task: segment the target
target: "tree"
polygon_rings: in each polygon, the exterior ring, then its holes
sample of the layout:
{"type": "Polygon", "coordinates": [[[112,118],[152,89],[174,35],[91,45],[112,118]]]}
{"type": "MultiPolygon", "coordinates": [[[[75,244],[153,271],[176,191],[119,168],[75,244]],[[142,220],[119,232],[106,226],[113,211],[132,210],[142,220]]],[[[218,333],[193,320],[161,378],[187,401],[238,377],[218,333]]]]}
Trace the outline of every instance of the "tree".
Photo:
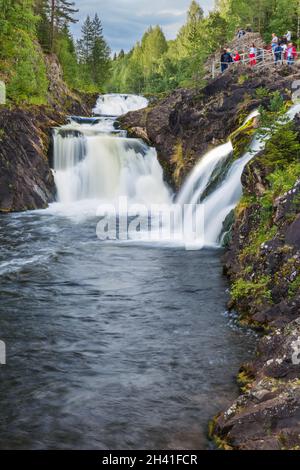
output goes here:
{"type": "Polygon", "coordinates": [[[81,31],[82,35],[80,40],[78,40],[77,44],[77,48],[79,60],[82,64],[86,64],[90,63],[94,41],[94,32],[93,23],[89,15],[87,17],[82,26],[81,31]]]}
{"type": "Polygon", "coordinates": [[[49,9],[50,23],[50,49],[53,53],[54,49],[56,36],[60,28],[67,24],[73,23],[77,23],[79,21],[73,17],[78,11],[75,7],[75,2],[66,0],[50,0],[47,4],[47,8],[49,9]]]}
{"type": "Polygon", "coordinates": [[[36,30],[38,19],[34,11],[34,4],[33,0],[25,0],[21,2],[14,0],[0,0],[0,41],[1,45],[0,56],[0,78],[7,83],[7,96],[9,100],[19,103],[23,102],[40,104],[46,102],[46,96],[48,84],[46,76],[45,64],[43,59],[43,55],[37,43],[36,30]]]}
{"type": "Polygon", "coordinates": [[[103,36],[103,27],[98,15],[96,14],[93,20],[88,16],[85,21],[82,27],[82,36],[77,45],[78,57],[85,77],[98,87],[101,87],[107,80],[110,69],[110,50],[103,36]]]}
{"type": "Polygon", "coordinates": [[[100,86],[106,82],[110,69],[110,50],[104,38],[103,33],[103,29],[101,21],[96,13],[93,22],[93,26],[94,40],[92,50],[92,76],[95,83],[100,86]]]}

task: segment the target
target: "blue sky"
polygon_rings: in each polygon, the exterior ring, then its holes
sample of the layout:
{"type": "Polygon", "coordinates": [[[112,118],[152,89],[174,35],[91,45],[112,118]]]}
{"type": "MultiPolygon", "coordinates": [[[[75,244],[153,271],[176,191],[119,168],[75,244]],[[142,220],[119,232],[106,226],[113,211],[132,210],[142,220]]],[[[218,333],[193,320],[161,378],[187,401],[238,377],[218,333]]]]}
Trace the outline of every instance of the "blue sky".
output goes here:
{"type": "MultiPolygon", "coordinates": [[[[185,21],[186,17],[186,12],[192,0],[75,0],[77,8],[80,10],[77,16],[81,21],[72,27],[73,33],[77,38],[80,34],[81,23],[88,14],[93,15],[97,12],[103,23],[105,37],[109,44],[113,52],[118,51],[123,48],[127,51],[133,46],[135,42],[141,38],[145,30],[151,25],[161,24],[168,39],[172,39],[176,37],[176,33],[185,21]]],[[[206,12],[214,6],[214,0],[202,0],[198,2],[206,12]]]]}

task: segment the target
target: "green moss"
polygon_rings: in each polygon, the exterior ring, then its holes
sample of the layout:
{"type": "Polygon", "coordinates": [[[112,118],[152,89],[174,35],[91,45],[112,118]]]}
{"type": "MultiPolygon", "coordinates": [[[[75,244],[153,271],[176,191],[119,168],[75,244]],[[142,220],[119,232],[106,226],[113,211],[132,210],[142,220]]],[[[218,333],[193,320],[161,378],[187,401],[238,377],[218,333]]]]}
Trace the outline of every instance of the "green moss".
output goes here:
{"type": "Polygon", "coordinates": [[[239,85],[243,85],[249,78],[249,76],[245,74],[241,74],[238,79],[238,83],[239,85]]]}
{"type": "Polygon", "coordinates": [[[179,186],[181,179],[182,172],[184,171],[185,167],[185,163],[183,149],[183,145],[181,141],[182,140],[178,140],[175,146],[173,155],[171,159],[171,163],[175,165],[174,176],[174,180],[177,188],[179,186]]]}
{"type": "Polygon", "coordinates": [[[270,96],[270,91],[267,89],[263,87],[259,87],[258,89],[257,87],[256,94],[255,92],[257,98],[260,99],[262,99],[270,96]]]}
{"type": "Polygon", "coordinates": [[[255,303],[258,304],[266,302],[272,303],[272,297],[271,292],[269,287],[272,281],[271,276],[260,276],[254,281],[245,280],[241,278],[236,281],[233,285],[231,291],[232,299],[235,301],[247,298],[250,296],[255,298],[255,303]]]}
{"type": "Polygon", "coordinates": [[[300,288],[300,277],[298,273],[297,276],[294,281],[290,284],[289,289],[289,290],[288,294],[290,299],[294,298],[297,293],[299,292],[300,288]]]}
{"type": "Polygon", "coordinates": [[[261,221],[258,225],[257,230],[251,232],[250,238],[245,247],[241,252],[239,258],[242,263],[246,257],[258,255],[260,253],[261,247],[263,244],[273,239],[276,236],[278,228],[274,225],[269,226],[271,227],[266,226],[265,221],[261,221]]]}
{"type": "Polygon", "coordinates": [[[217,415],[209,422],[208,427],[208,435],[209,439],[215,443],[218,449],[223,450],[233,450],[233,447],[231,446],[229,441],[223,437],[217,434],[216,430],[217,428],[217,421],[220,415],[217,415]]]}
{"type": "Polygon", "coordinates": [[[234,151],[234,159],[241,157],[243,153],[247,150],[252,140],[253,136],[255,132],[254,121],[255,123],[255,117],[244,124],[240,127],[234,132],[230,135],[230,139],[232,143],[234,151]]]}
{"type": "Polygon", "coordinates": [[[237,381],[239,385],[242,392],[245,393],[251,388],[251,384],[253,383],[254,379],[254,377],[252,371],[246,366],[244,366],[239,373],[237,377],[237,381]]]}

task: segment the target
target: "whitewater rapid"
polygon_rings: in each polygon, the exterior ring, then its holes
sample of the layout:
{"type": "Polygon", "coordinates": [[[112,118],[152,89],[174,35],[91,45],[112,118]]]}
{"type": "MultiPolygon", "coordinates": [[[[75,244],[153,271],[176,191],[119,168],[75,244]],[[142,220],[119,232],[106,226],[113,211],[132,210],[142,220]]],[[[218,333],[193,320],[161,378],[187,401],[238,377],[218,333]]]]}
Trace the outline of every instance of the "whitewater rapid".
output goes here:
{"type": "Polygon", "coordinates": [[[117,117],[121,115],[125,114],[131,111],[136,111],[140,109],[146,108],[148,105],[148,100],[141,96],[121,94],[110,94],[106,95],[103,95],[98,98],[95,108],[93,110],[94,115],[108,116],[112,116],[117,117]]]}
{"type": "Polygon", "coordinates": [[[148,207],[152,204],[162,204],[171,205],[171,192],[163,179],[163,171],[158,161],[155,149],[147,146],[142,140],[127,138],[126,131],[120,130],[116,124],[116,118],[121,114],[147,106],[148,102],[145,98],[139,96],[125,95],[104,95],[99,97],[94,112],[98,117],[87,118],[71,116],[68,124],[54,130],[53,134],[54,162],[54,175],[57,191],[57,203],[51,206],[50,210],[63,215],[80,216],[95,215],[101,205],[110,203],[113,212],[120,198],[126,198],[129,205],[142,204],[148,207]]]}
{"type": "MultiPolygon", "coordinates": [[[[199,249],[206,246],[219,247],[222,243],[224,235],[224,222],[238,203],[242,195],[241,177],[246,164],[265,147],[266,138],[254,136],[249,149],[239,158],[233,161],[233,148],[230,141],[211,150],[200,159],[175,198],[164,180],[163,171],[154,148],[149,147],[141,140],[128,138],[125,132],[116,125],[117,116],[129,111],[144,108],[148,103],[146,99],[139,96],[110,94],[99,97],[94,112],[97,116],[91,118],[71,117],[68,124],[54,130],[54,173],[57,190],[57,203],[51,206],[50,210],[63,215],[83,217],[89,215],[95,216],[104,213],[103,206],[113,216],[120,213],[126,200],[128,215],[138,217],[135,228],[140,227],[136,232],[128,230],[128,241],[133,241],[182,245],[189,249],[199,249]]],[[[294,105],[286,115],[291,119],[300,109],[300,105],[294,105]]],[[[256,109],[248,117],[244,123],[257,117],[259,113],[256,109]]],[[[121,234],[122,241],[126,238],[121,234]]]]}
{"type": "MultiPolygon", "coordinates": [[[[257,154],[263,150],[268,139],[265,135],[255,136],[254,137],[247,151],[236,160],[232,161],[232,154],[233,150],[231,142],[221,145],[204,155],[200,161],[191,172],[177,198],[177,202],[182,206],[187,205],[191,205],[187,213],[186,227],[192,231],[190,235],[188,230],[185,235],[191,239],[194,232],[193,227],[193,221],[198,212],[202,221],[202,226],[201,237],[195,238],[192,245],[196,249],[204,246],[209,247],[218,247],[222,244],[225,233],[224,230],[224,223],[232,211],[240,201],[242,194],[242,184],[241,180],[242,174],[246,166],[257,154]]],[[[292,120],[300,111],[300,104],[294,104],[286,114],[286,118],[292,120]]],[[[259,111],[255,110],[248,116],[243,125],[259,115],[259,111]]]]}

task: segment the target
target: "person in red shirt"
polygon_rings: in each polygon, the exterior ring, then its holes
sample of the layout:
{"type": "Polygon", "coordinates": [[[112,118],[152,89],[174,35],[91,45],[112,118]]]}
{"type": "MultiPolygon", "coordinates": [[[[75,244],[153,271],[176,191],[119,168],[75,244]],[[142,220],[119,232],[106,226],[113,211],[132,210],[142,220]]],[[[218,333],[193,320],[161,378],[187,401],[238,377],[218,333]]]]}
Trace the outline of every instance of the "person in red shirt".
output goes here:
{"type": "Polygon", "coordinates": [[[238,51],[235,51],[234,54],[233,59],[235,63],[236,61],[236,63],[241,61],[241,57],[238,51]]]}
{"type": "Polygon", "coordinates": [[[257,55],[257,49],[255,45],[254,43],[250,49],[249,57],[250,61],[250,66],[255,66],[257,63],[256,57],[257,55]]]}
{"type": "Polygon", "coordinates": [[[289,43],[287,48],[286,50],[287,64],[290,66],[294,64],[295,60],[297,57],[297,52],[296,47],[292,44],[294,43],[289,43]]]}

